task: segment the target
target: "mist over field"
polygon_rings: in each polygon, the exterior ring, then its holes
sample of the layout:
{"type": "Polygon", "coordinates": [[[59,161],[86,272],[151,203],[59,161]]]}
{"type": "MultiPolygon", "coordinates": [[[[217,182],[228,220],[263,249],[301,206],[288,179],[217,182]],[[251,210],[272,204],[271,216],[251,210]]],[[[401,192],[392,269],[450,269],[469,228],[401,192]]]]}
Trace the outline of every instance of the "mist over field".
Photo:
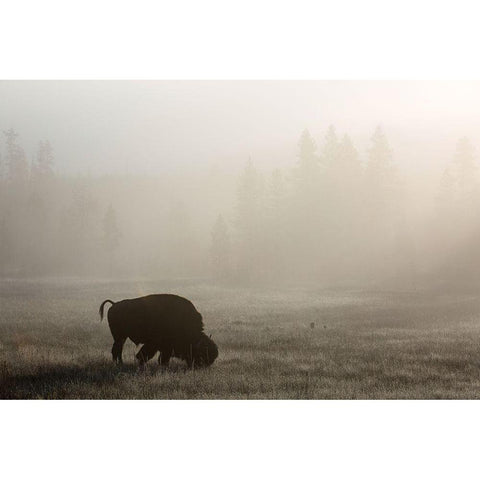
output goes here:
{"type": "Polygon", "coordinates": [[[0,194],[0,273],[1,277],[77,276],[138,278],[198,277],[245,284],[312,281],[323,286],[352,286],[414,289],[424,286],[448,285],[463,289],[478,281],[479,192],[476,146],[480,136],[476,122],[480,99],[478,82],[410,82],[322,81],[315,82],[93,81],[0,82],[1,173],[0,194]]]}
{"type": "Polygon", "coordinates": [[[0,398],[472,398],[478,396],[480,365],[477,359],[480,270],[480,190],[478,165],[480,82],[266,81],[6,81],[0,82],[0,338],[0,398]],[[155,293],[174,293],[190,299],[203,317],[206,333],[213,333],[220,354],[210,370],[182,375],[176,362],[161,377],[151,363],[144,376],[136,375],[134,346],[126,342],[125,365],[119,370],[111,364],[112,337],[106,324],[98,322],[98,307],[105,299],[120,300],[155,293]]]}

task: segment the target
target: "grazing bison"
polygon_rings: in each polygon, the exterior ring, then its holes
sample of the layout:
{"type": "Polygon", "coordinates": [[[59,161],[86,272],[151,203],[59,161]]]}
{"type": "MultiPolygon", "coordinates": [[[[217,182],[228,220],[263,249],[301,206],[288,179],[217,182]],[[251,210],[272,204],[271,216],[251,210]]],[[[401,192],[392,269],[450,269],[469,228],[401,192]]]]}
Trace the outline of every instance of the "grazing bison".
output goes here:
{"type": "Polygon", "coordinates": [[[113,362],[122,363],[122,352],[124,343],[128,337],[137,345],[144,344],[136,356],[142,366],[159,351],[159,361],[163,366],[167,366],[172,356],[180,358],[186,361],[189,367],[205,367],[211,365],[218,355],[218,348],[211,338],[203,332],[203,323],[201,315],[190,301],[179,296],[168,294],[158,294],[132,299],[128,299],[117,302],[106,300],[101,304],[99,311],[102,320],[105,303],[112,303],[107,315],[109,325],[114,341],[112,349],[113,362]]]}

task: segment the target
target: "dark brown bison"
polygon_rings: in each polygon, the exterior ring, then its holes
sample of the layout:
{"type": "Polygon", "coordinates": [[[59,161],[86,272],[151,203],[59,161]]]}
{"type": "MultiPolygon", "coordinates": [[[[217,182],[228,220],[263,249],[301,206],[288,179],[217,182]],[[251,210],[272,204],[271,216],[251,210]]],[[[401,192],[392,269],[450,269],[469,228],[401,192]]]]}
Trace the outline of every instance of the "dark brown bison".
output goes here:
{"type": "Polygon", "coordinates": [[[101,304],[99,311],[102,320],[105,303],[112,303],[107,315],[109,325],[114,341],[112,349],[113,362],[122,363],[122,352],[124,343],[128,337],[137,345],[144,344],[136,356],[142,366],[159,351],[159,361],[163,366],[167,366],[172,356],[186,360],[188,367],[203,367],[211,365],[218,356],[218,348],[211,338],[205,335],[202,317],[190,301],[177,295],[165,294],[158,294],[132,299],[128,299],[117,302],[106,300],[101,304]]]}

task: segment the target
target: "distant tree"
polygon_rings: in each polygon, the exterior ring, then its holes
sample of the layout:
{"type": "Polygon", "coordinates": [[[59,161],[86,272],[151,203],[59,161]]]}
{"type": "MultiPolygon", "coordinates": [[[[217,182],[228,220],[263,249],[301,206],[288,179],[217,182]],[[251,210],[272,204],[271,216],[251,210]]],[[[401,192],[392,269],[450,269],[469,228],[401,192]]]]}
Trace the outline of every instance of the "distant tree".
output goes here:
{"type": "Polygon", "coordinates": [[[368,159],[365,170],[364,179],[364,204],[365,214],[362,235],[364,240],[365,250],[363,257],[366,262],[365,270],[373,278],[382,278],[389,275],[393,275],[396,270],[395,252],[398,251],[397,244],[397,239],[402,237],[398,231],[401,219],[400,204],[400,187],[393,162],[393,156],[386,136],[381,128],[377,127],[371,139],[371,146],[368,151],[368,159]]]}
{"type": "Polygon", "coordinates": [[[361,218],[363,214],[362,190],[363,172],[358,153],[349,136],[345,135],[339,141],[332,125],[326,135],[323,158],[326,167],[322,187],[323,191],[322,200],[323,210],[321,220],[323,235],[321,241],[322,251],[324,255],[323,268],[330,278],[340,280],[349,274],[361,255],[359,251],[361,226],[361,218]]]}
{"type": "Polygon", "coordinates": [[[39,274],[44,272],[48,267],[49,256],[48,254],[49,226],[46,205],[41,195],[36,192],[30,193],[26,202],[24,213],[24,229],[23,242],[24,250],[22,256],[23,265],[22,270],[26,273],[39,274]]]}
{"type": "Polygon", "coordinates": [[[372,144],[368,152],[368,160],[366,168],[366,176],[368,181],[373,185],[380,187],[387,187],[391,184],[393,175],[392,152],[389,146],[386,136],[381,128],[378,125],[371,139],[372,144]]]}
{"type": "Polygon", "coordinates": [[[433,222],[432,235],[437,240],[430,245],[430,262],[440,281],[456,283],[478,281],[480,269],[478,263],[480,239],[480,195],[478,181],[478,173],[474,148],[467,137],[463,137],[457,142],[453,158],[444,171],[436,198],[436,215],[433,222]]]}
{"type": "Polygon", "coordinates": [[[80,179],[72,189],[72,196],[69,204],[63,211],[59,227],[59,231],[56,237],[59,266],[69,271],[85,272],[97,267],[94,252],[98,250],[98,244],[101,233],[99,232],[101,223],[97,213],[97,203],[93,196],[90,185],[86,179],[80,179]]]}
{"type": "Polygon", "coordinates": [[[338,140],[335,128],[332,124],[328,128],[325,139],[321,154],[321,163],[324,168],[333,168],[337,167],[340,150],[340,144],[338,140]]]}
{"type": "Polygon", "coordinates": [[[282,210],[284,209],[287,195],[287,190],[284,177],[280,169],[275,169],[272,173],[270,179],[268,187],[268,203],[269,215],[278,219],[282,214],[282,210]]]}
{"type": "Polygon", "coordinates": [[[35,180],[40,183],[48,181],[54,176],[54,161],[53,148],[48,140],[39,142],[37,152],[33,166],[32,173],[35,180]]]}
{"type": "Polygon", "coordinates": [[[213,271],[214,275],[218,278],[225,278],[229,275],[231,266],[231,244],[227,226],[223,216],[220,214],[214,224],[211,234],[211,245],[210,252],[213,271]]]}
{"type": "Polygon", "coordinates": [[[343,178],[344,173],[341,168],[342,166],[339,160],[340,146],[334,125],[330,125],[325,136],[324,143],[322,147],[320,159],[322,171],[322,175],[317,185],[317,200],[320,212],[318,221],[327,229],[331,229],[330,225],[326,226],[325,222],[331,223],[332,217],[338,218],[338,196],[344,191],[343,178]]]}
{"type": "Polygon", "coordinates": [[[298,161],[296,171],[296,176],[301,188],[308,183],[314,182],[318,173],[318,158],[316,154],[317,147],[312,137],[306,128],[302,133],[298,143],[299,152],[298,157],[298,161]]]}
{"type": "Polygon", "coordinates": [[[54,177],[53,168],[53,150],[48,142],[40,142],[36,156],[32,162],[30,179],[23,216],[24,226],[23,232],[25,247],[22,257],[25,262],[24,270],[37,274],[48,271],[52,262],[52,250],[50,246],[54,241],[54,221],[53,217],[57,201],[53,187],[52,181],[54,177]]]}
{"type": "Polygon", "coordinates": [[[92,214],[96,207],[96,203],[92,195],[91,188],[85,181],[82,181],[74,188],[73,193],[72,200],[69,211],[69,214],[79,232],[77,233],[83,232],[86,234],[92,223],[92,214]]]}
{"type": "Polygon", "coordinates": [[[318,249],[321,248],[320,243],[322,236],[322,219],[326,207],[324,203],[325,195],[325,184],[324,179],[325,167],[321,166],[316,144],[308,130],[304,130],[298,142],[298,160],[293,171],[288,212],[288,231],[286,237],[293,270],[300,275],[304,275],[306,270],[318,272],[318,249]],[[312,258],[311,251],[317,254],[312,258]]]}
{"type": "Polygon", "coordinates": [[[7,223],[6,227],[9,233],[9,237],[15,240],[10,245],[9,249],[11,258],[9,263],[12,265],[12,270],[20,272],[27,261],[26,253],[27,245],[30,240],[28,234],[28,219],[25,213],[28,191],[28,185],[29,171],[25,153],[18,143],[18,134],[11,128],[4,132],[6,149],[4,175],[4,180],[2,183],[2,189],[1,200],[3,204],[1,207],[3,218],[7,219],[7,223]]]}
{"type": "Polygon", "coordinates": [[[354,181],[359,182],[362,174],[362,166],[360,161],[358,152],[355,147],[349,135],[345,134],[339,144],[338,155],[339,163],[342,167],[342,170],[349,180],[353,179],[354,181]]]}
{"type": "Polygon", "coordinates": [[[395,205],[396,195],[398,192],[398,185],[392,158],[392,153],[386,137],[382,129],[377,127],[371,139],[372,144],[368,152],[368,159],[365,171],[365,179],[366,197],[367,205],[373,218],[381,218],[385,219],[391,217],[395,205]]]}
{"type": "Polygon", "coordinates": [[[480,215],[480,195],[474,149],[469,140],[465,136],[457,142],[453,160],[447,167],[442,177],[439,191],[437,195],[437,212],[441,217],[444,222],[448,216],[448,223],[454,221],[461,232],[466,233],[464,229],[477,223],[477,219],[480,215]]]}
{"type": "Polygon", "coordinates": [[[265,216],[266,240],[268,247],[266,253],[266,258],[268,265],[268,269],[272,276],[278,275],[284,270],[286,262],[285,253],[287,248],[288,216],[288,197],[287,186],[283,174],[279,169],[275,169],[272,173],[268,183],[267,200],[265,216]]]}
{"type": "Polygon", "coordinates": [[[15,263],[14,252],[14,244],[12,236],[10,219],[5,214],[0,220],[0,274],[6,275],[12,267],[16,267],[15,263]]]}
{"type": "Polygon", "coordinates": [[[24,188],[28,179],[28,165],[24,151],[17,143],[18,134],[11,128],[3,132],[6,139],[6,176],[13,188],[24,188]]]}

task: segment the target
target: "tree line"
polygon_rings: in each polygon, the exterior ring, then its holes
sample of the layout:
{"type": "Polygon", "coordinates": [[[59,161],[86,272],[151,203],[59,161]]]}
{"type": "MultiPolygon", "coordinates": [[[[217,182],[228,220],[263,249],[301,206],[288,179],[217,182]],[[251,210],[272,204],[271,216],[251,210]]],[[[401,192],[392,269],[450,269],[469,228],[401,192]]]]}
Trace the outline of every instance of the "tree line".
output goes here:
{"type": "Polygon", "coordinates": [[[66,275],[211,277],[218,281],[265,282],[288,281],[312,281],[322,285],[371,285],[386,282],[411,288],[437,277],[446,280],[462,277],[467,282],[477,280],[476,251],[480,234],[480,199],[474,149],[467,138],[459,139],[455,152],[438,185],[430,208],[420,205],[395,159],[385,133],[379,126],[373,133],[365,156],[359,153],[348,135],[339,135],[331,125],[318,146],[308,129],[302,133],[298,142],[297,155],[289,168],[262,173],[250,159],[236,179],[229,170],[212,171],[206,168],[194,173],[186,171],[181,176],[165,178],[134,175],[72,176],[56,174],[54,149],[48,141],[41,141],[29,162],[17,132],[11,129],[3,131],[2,156],[0,160],[0,274],[5,277],[40,275],[66,275]]]}

